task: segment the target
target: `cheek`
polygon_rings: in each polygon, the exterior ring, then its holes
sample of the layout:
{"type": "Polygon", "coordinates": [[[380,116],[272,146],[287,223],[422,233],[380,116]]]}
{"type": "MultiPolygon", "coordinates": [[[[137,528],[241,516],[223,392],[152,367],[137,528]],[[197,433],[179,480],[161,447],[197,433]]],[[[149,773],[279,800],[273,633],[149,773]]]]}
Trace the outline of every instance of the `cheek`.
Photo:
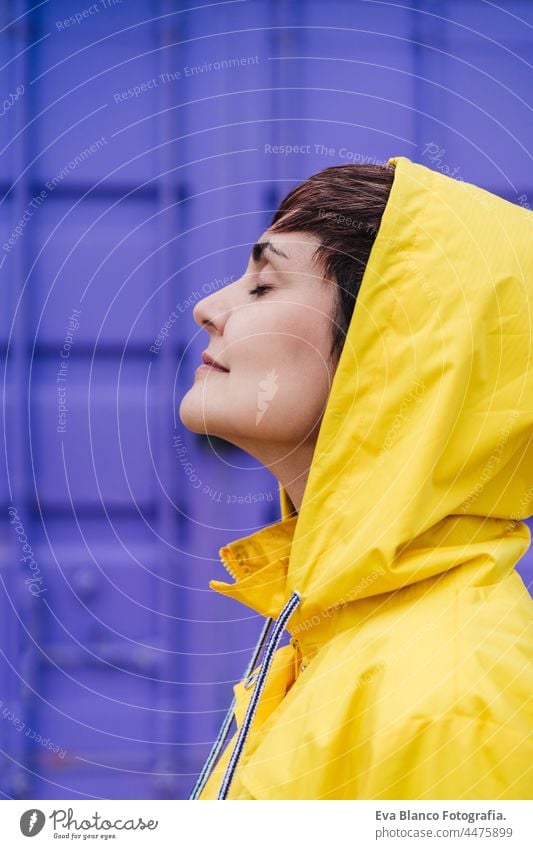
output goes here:
{"type": "Polygon", "coordinates": [[[316,303],[302,304],[294,304],[287,301],[275,304],[262,304],[260,313],[250,310],[248,321],[240,327],[228,349],[228,355],[231,362],[233,348],[236,363],[247,364],[252,368],[259,366],[270,368],[276,366],[285,369],[295,366],[313,374],[326,368],[331,342],[332,329],[331,308],[329,301],[320,301],[316,303]]]}
{"type": "Polygon", "coordinates": [[[331,344],[331,323],[329,315],[320,309],[301,309],[285,310],[282,317],[276,324],[276,335],[269,344],[271,354],[263,363],[263,378],[258,388],[265,396],[272,395],[272,406],[286,426],[292,425],[302,436],[302,430],[306,432],[315,424],[324,411],[331,387],[332,375],[328,361],[331,344]]]}
{"type": "Polygon", "coordinates": [[[328,361],[331,344],[332,330],[331,314],[329,310],[329,305],[320,303],[304,309],[295,310],[291,315],[286,315],[285,326],[285,345],[288,362],[301,374],[302,379],[315,380],[327,379],[329,366],[328,361]]]}

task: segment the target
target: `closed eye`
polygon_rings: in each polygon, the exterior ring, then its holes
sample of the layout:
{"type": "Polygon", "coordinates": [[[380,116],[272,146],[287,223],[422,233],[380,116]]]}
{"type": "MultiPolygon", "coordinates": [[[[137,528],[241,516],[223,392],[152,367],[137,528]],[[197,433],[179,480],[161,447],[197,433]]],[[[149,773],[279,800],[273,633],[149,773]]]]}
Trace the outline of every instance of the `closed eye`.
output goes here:
{"type": "Polygon", "coordinates": [[[272,286],[264,285],[259,285],[254,288],[255,289],[249,290],[249,294],[252,295],[256,295],[259,297],[264,294],[267,290],[269,290],[273,288],[272,286]]]}

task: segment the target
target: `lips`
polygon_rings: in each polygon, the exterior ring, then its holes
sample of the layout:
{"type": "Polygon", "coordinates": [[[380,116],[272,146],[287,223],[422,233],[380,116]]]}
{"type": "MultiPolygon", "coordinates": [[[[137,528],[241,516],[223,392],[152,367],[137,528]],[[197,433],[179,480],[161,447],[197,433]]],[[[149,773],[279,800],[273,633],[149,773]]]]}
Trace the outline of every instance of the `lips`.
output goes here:
{"type": "Polygon", "coordinates": [[[215,372],[223,374],[228,373],[228,371],[212,365],[210,364],[202,363],[197,369],[197,371],[215,372]]]}
{"type": "Polygon", "coordinates": [[[227,368],[218,362],[205,351],[202,354],[202,360],[204,364],[216,370],[224,372],[230,372],[227,368]]]}

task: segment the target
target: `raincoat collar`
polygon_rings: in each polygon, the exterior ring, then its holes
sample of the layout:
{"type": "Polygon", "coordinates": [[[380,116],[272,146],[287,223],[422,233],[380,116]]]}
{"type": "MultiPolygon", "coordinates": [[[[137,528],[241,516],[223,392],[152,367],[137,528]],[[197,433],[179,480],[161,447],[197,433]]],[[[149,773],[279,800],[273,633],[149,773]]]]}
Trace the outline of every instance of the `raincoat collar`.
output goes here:
{"type": "Polygon", "coordinates": [[[268,526],[253,534],[235,541],[220,549],[219,554],[223,564],[235,582],[231,585],[218,581],[211,581],[209,586],[220,593],[233,598],[247,605],[266,617],[276,618],[290,593],[288,586],[288,567],[292,540],[297,519],[289,517],[273,525],[268,526]]]}
{"type": "MultiPolygon", "coordinates": [[[[293,584],[289,568],[291,548],[298,520],[298,514],[285,488],[279,485],[281,520],[258,531],[229,543],[218,550],[221,561],[233,580],[233,584],[215,580],[210,581],[211,589],[246,605],[267,618],[276,619],[286,601],[297,588],[293,584]]],[[[291,643],[299,648],[300,660],[305,665],[318,648],[328,639],[332,630],[332,611],[327,611],[308,619],[296,610],[285,628],[292,637],[291,643]]]]}

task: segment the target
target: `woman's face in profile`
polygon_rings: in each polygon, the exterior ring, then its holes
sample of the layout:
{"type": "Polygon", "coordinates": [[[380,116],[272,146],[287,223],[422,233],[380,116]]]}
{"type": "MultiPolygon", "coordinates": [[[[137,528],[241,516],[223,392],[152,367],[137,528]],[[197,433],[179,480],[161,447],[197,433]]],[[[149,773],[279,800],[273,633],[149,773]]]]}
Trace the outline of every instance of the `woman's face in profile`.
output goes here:
{"type": "Polygon", "coordinates": [[[210,334],[204,349],[211,358],[228,370],[224,371],[203,367],[195,372],[193,384],[183,398],[179,410],[181,421],[191,431],[220,437],[252,453],[264,443],[287,444],[288,449],[316,437],[329,394],[335,367],[329,362],[337,284],[325,280],[323,274],[313,262],[312,255],[319,243],[316,237],[306,233],[270,233],[266,230],[252,251],[245,273],[242,277],[198,302],[193,310],[194,320],[210,334]]]}

